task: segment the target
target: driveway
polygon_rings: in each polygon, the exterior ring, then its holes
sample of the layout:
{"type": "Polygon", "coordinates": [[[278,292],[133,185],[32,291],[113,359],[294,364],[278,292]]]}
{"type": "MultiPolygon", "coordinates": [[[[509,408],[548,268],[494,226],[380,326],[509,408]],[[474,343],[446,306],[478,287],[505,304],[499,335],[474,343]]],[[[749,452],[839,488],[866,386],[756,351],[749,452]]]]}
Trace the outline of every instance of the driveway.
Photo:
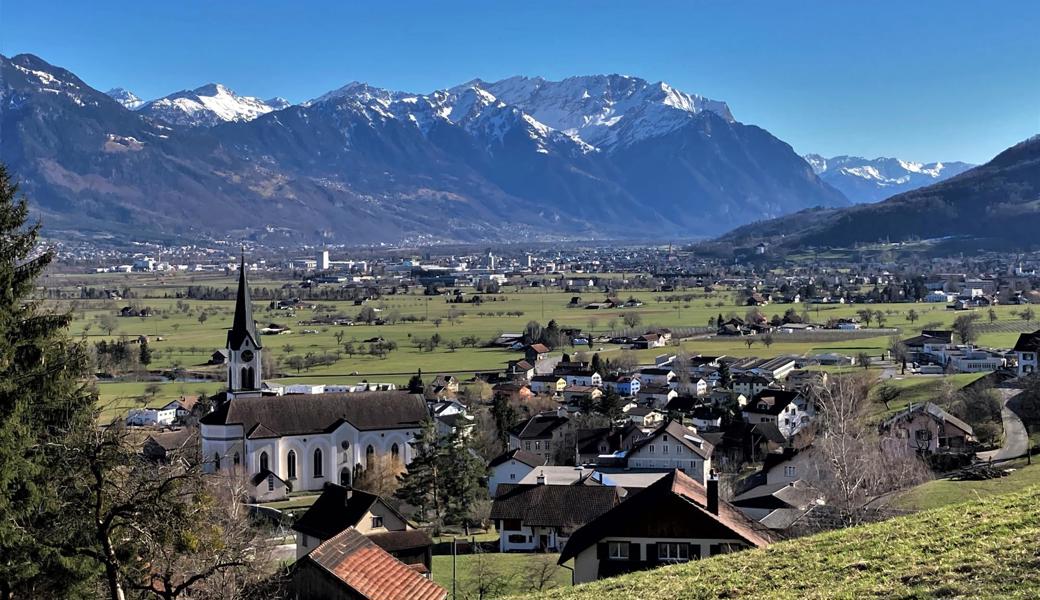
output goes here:
{"type": "Polygon", "coordinates": [[[996,388],[1003,398],[1002,418],[1005,440],[1002,448],[996,450],[977,453],[978,459],[985,461],[996,461],[1014,458],[1025,455],[1028,450],[1029,439],[1025,425],[1016,413],[1007,406],[1008,401],[1021,391],[1017,389],[996,388]]]}

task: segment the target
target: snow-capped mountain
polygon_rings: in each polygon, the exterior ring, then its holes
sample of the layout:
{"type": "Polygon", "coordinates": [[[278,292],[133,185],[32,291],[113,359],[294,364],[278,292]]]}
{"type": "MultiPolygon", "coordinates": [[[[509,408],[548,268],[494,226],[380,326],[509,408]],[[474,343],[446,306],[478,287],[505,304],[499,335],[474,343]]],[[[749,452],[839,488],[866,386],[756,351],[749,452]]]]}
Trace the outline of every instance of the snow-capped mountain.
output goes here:
{"type": "Polygon", "coordinates": [[[132,92],[123,88],[118,87],[110,89],[105,94],[114,99],[125,107],[131,110],[135,110],[142,106],[145,102],[142,100],[132,92]]]}
{"type": "Polygon", "coordinates": [[[975,165],[962,162],[946,162],[924,163],[907,161],[896,158],[881,157],[873,159],[851,156],[839,156],[828,159],[813,153],[804,157],[816,173],[825,181],[841,191],[851,200],[857,203],[876,202],[897,194],[936,183],[964,172],[975,165]]]}
{"type": "Polygon", "coordinates": [[[448,241],[624,238],[654,236],[691,237],[813,206],[847,206],[842,194],[824,183],[791,147],[762,128],[736,122],[724,104],[631,77],[594,76],[555,81],[516,78],[490,83],[478,81],[427,94],[390,91],[355,82],[299,105],[241,97],[216,84],[149,102],[134,111],[63,70],[29,54],[0,60],[0,128],[4,133],[0,157],[17,175],[48,227],[105,232],[271,236],[271,223],[301,239],[331,230],[338,239],[358,243],[423,239],[448,241]]]}
{"type": "Polygon", "coordinates": [[[572,77],[559,81],[549,81],[539,77],[513,77],[495,82],[473,81],[466,85],[486,90],[503,101],[516,106],[547,126],[577,136],[590,145],[603,149],[619,145],[627,145],[666,133],[684,125],[703,111],[712,111],[731,123],[734,119],[726,103],[677,90],[663,82],[651,83],[639,78],[614,74],[572,77]]]}
{"type": "Polygon", "coordinates": [[[240,96],[221,84],[212,83],[192,90],[181,91],[143,104],[137,109],[140,113],[172,125],[192,127],[208,127],[227,122],[240,122],[249,121],[267,113],[285,108],[288,102],[280,98],[275,98],[273,104],[254,97],[240,96]]]}

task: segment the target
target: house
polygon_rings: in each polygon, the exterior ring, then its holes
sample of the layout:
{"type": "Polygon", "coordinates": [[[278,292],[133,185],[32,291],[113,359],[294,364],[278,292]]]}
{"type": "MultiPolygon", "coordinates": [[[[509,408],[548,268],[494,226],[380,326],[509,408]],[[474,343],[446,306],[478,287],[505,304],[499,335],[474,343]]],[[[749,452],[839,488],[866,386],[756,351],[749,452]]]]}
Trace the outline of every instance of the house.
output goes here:
{"type": "Polygon", "coordinates": [[[580,406],[584,403],[592,402],[595,403],[603,396],[603,391],[597,387],[577,385],[568,385],[564,390],[564,399],[566,403],[572,406],[580,406]]]}
{"type": "Polygon", "coordinates": [[[504,483],[517,483],[536,468],[546,464],[545,456],[530,453],[520,449],[512,449],[501,454],[490,461],[488,467],[488,489],[491,497],[495,497],[497,487],[504,483]]]}
{"type": "Polygon", "coordinates": [[[799,431],[810,423],[815,414],[815,409],[810,402],[805,399],[800,392],[792,390],[781,390],[769,388],[761,391],[751,398],[746,405],[742,407],[742,414],[744,421],[750,424],[770,423],[776,426],[787,439],[791,438],[799,431]]]}
{"type": "Polygon", "coordinates": [[[562,394],[568,384],[565,378],[554,375],[536,375],[530,379],[529,384],[531,391],[537,394],[546,394],[551,395],[562,394]]]}
{"type": "Polygon", "coordinates": [[[567,371],[561,375],[569,386],[581,386],[600,387],[602,384],[602,376],[597,372],[589,369],[567,371]]]}
{"type": "Polygon", "coordinates": [[[899,443],[903,443],[912,450],[935,452],[941,450],[966,448],[975,441],[971,426],[933,403],[908,404],[907,409],[889,418],[881,424],[880,431],[888,433],[899,443]]]}
{"type": "Polygon", "coordinates": [[[449,437],[453,435],[457,429],[462,428],[461,435],[469,437],[476,422],[475,417],[464,412],[456,412],[449,414],[443,414],[434,416],[434,422],[437,435],[443,437],[449,437]]]}
{"type": "Polygon", "coordinates": [[[142,445],[142,455],[151,460],[169,464],[174,457],[187,455],[197,457],[199,446],[198,432],[195,428],[184,427],[176,429],[160,431],[149,434],[142,445]]]}
{"type": "Polygon", "coordinates": [[[532,365],[536,365],[538,361],[543,360],[548,357],[550,350],[548,347],[540,343],[535,343],[524,348],[525,356],[525,360],[532,365]]]}
{"type": "Polygon", "coordinates": [[[620,500],[615,487],[598,485],[546,485],[543,478],[539,484],[502,484],[498,486],[498,494],[493,502],[490,515],[499,533],[500,552],[519,551],[559,551],[574,531],[618,504],[620,500]]]}
{"type": "Polygon", "coordinates": [[[737,495],[730,501],[732,505],[751,519],[772,530],[786,530],[821,500],[821,493],[804,480],[796,480],[791,482],[757,486],[737,495]]]}
{"type": "Polygon", "coordinates": [[[347,528],[318,546],[295,563],[292,569],[291,593],[294,598],[320,598],[330,600],[447,600],[447,591],[411,566],[397,559],[371,539],[353,528],[347,528]]]}
{"type": "Polygon", "coordinates": [[[670,385],[676,378],[675,372],[671,368],[651,367],[639,369],[637,376],[643,386],[653,385],[664,386],[670,385]]]}
{"type": "Polygon", "coordinates": [[[638,427],[647,428],[657,426],[660,422],[664,420],[664,414],[659,410],[652,408],[640,406],[636,406],[625,413],[627,418],[638,427]]]}
{"type": "Polygon", "coordinates": [[[571,430],[570,419],[556,411],[548,411],[534,416],[516,425],[508,431],[510,449],[522,449],[540,456],[548,463],[552,461],[554,451],[562,447],[565,434],[571,430]]]}
{"type": "Polygon", "coordinates": [[[378,545],[404,563],[415,566],[420,572],[429,573],[432,565],[432,540],[425,532],[418,529],[380,496],[365,491],[329,483],[319,497],[296,521],[292,527],[296,533],[297,559],[301,558],[323,542],[332,538],[348,528],[368,537],[378,545]]]}
{"type": "Polygon", "coordinates": [[[581,464],[593,464],[599,462],[600,457],[630,450],[636,441],[644,436],[640,428],[629,420],[619,427],[607,427],[578,429],[575,433],[576,444],[578,451],[578,459],[581,464]]]}
{"type": "Polygon", "coordinates": [[[633,349],[646,349],[663,347],[667,344],[667,340],[663,335],[655,333],[649,333],[634,338],[631,345],[633,349]]]}
{"type": "Polygon", "coordinates": [[[133,408],[128,411],[128,415],[126,421],[127,425],[136,426],[164,426],[173,424],[176,418],[177,411],[176,408],[163,406],[164,407],[133,408]]]}
{"type": "Polygon", "coordinates": [[[228,356],[228,351],[224,349],[220,349],[213,352],[208,362],[209,365],[222,365],[227,364],[228,356]]]}
{"type": "Polygon", "coordinates": [[[529,381],[535,374],[535,366],[526,360],[520,360],[518,361],[509,361],[505,372],[507,377],[517,380],[529,381]]]}
{"type": "Polygon", "coordinates": [[[534,396],[534,393],[529,386],[517,383],[500,383],[493,386],[492,390],[494,397],[511,401],[523,402],[534,396]]]}
{"type": "Polygon", "coordinates": [[[432,381],[430,385],[434,388],[435,392],[440,392],[442,391],[451,395],[456,395],[459,391],[459,382],[457,378],[452,375],[437,375],[432,381]]]}
{"type": "Polygon", "coordinates": [[[679,377],[671,383],[670,387],[677,390],[681,394],[697,396],[704,396],[708,393],[710,386],[706,379],[700,377],[694,377],[683,383],[679,377]]]}
{"type": "Polygon", "coordinates": [[[679,395],[677,391],[667,386],[663,385],[642,384],[637,394],[637,398],[639,403],[658,408],[662,408],[666,406],[671,399],[679,395]]]}
{"type": "Polygon", "coordinates": [[[770,539],[764,530],[741,512],[719,498],[718,479],[712,476],[704,486],[680,471],[676,470],[589,522],[574,533],[564,547],[559,560],[561,564],[573,559],[573,583],[578,584],[639,570],[704,558],[743,549],[768,546],[770,539]]]}
{"type": "Polygon", "coordinates": [[[173,400],[164,406],[162,410],[173,410],[175,414],[175,419],[182,422],[190,416],[195,413],[198,400],[198,396],[181,396],[179,399],[173,400]]]}
{"type": "Polygon", "coordinates": [[[1040,330],[1032,333],[1024,333],[1020,335],[1013,350],[1017,359],[1016,375],[1021,376],[1037,373],[1040,366],[1040,350],[1040,330]]]}
{"type": "Polygon", "coordinates": [[[690,420],[695,429],[699,431],[708,431],[717,430],[721,427],[724,412],[721,410],[711,405],[702,405],[695,408],[690,415],[690,420]]]}
{"type": "Polygon", "coordinates": [[[772,380],[761,375],[753,374],[743,374],[733,378],[731,386],[733,392],[748,397],[752,397],[768,387],[772,384],[772,380]]]}
{"type": "Polygon", "coordinates": [[[641,383],[638,378],[628,375],[622,375],[618,374],[608,376],[602,379],[602,384],[606,389],[611,390],[622,396],[634,396],[640,391],[641,383]]]}
{"type": "Polygon", "coordinates": [[[679,469],[698,481],[703,481],[711,467],[713,446],[702,437],[693,429],[685,426],[677,421],[669,420],[646,437],[635,442],[631,450],[625,454],[626,463],[629,468],[642,469],[679,469]]]}
{"type": "Polygon", "coordinates": [[[259,503],[266,502],[282,501],[288,498],[288,494],[292,491],[292,482],[287,481],[268,469],[264,468],[252,475],[249,479],[249,491],[248,495],[251,501],[259,503]]]}

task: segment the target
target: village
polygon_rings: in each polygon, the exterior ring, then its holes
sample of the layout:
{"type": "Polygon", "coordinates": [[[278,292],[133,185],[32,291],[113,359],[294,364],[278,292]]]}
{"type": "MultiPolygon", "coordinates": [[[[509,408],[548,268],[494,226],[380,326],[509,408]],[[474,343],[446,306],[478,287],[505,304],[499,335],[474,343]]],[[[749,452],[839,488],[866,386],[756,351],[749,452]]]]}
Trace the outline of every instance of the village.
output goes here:
{"type": "MultiPolygon", "coordinates": [[[[776,541],[905,514],[908,509],[886,500],[934,478],[1000,478],[1011,472],[1000,465],[1031,456],[1035,426],[1027,410],[1011,410],[1035,402],[1040,330],[1016,334],[1007,348],[984,347],[977,342],[987,331],[1023,329],[1034,323],[1035,276],[1018,268],[994,278],[862,279],[872,289],[854,293],[822,281],[682,278],[697,289],[730,288],[743,312],[712,315],[703,326],[643,326],[636,313],[622,313],[607,331],[530,321],[522,331],[500,332],[478,343],[485,351],[508,355],[500,369],[430,371],[418,368],[404,380],[342,382],[342,378],[266,379],[267,354],[297,326],[258,325],[247,265],[243,257],[225,348],[213,351],[209,361],[226,379],[215,393],[191,395],[128,410],[126,422],[143,435],[142,453],[161,464],[193,456],[210,476],[243,479],[253,515],[282,527],[292,537],[277,543],[298,594],[365,598],[375,589],[410,589],[414,597],[444,598],[453,586],[478,586],[495,594],[589,581],[771,544],[776,541]],[[853,499],[837,497],[833,429],[840,420],[861,454],[839,458],[871,472],[863,492],[853,499]],[[776,353],[796,340],[847,342],[881,338],[883,348],[776,353]],[[933,303],[953,318],[945,328],[927,322],[917,335],[908,334],[933,303]],[[907,301],[906,328],[891,327],[892,311],[874,310],[875,302],[907,301]],[[740,356],[688,351],[690,340],[710,348],[711,340],[730,340],[740,356]],[[528,557],[520,575],[484,563],[492,556],[528,557]],[[819,305],[847,306],[845,316],[817,319],[819,305]],[[1014,327],[993,315],[1014,305],[1014,327]],[[451,575],[468,562],[465,577],[451,575]]],[[[622,294],[577,294],[570,279],[565,311],[581,315],[638,308],[646,301],[622,294]]],[[[467,292],[416,281],[452,305],[499,293],[516,278],[503,276],[494,289],[467,292]]],[[[365,321],[336,316],[301,327],[358,326],[365,321]]],[[[293,312],[307,301],[271,301],[268,312],[293,312]]],[[[674,284],[659,284],[655,296],[683,295],[674,284]]],[[[376,313],[372,325],[390,325],[376,313]]],[[[371,300],[360,300],[359,317],[371,300]]]]}

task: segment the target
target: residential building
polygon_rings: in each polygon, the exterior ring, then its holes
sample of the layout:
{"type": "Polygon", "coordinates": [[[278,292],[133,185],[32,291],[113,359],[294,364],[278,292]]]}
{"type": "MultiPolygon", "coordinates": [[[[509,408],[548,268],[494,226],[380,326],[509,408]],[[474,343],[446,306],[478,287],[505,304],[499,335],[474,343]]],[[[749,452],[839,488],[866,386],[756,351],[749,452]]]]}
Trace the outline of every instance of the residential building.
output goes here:
{"type": "Polygon", "coordinates": [[[488,466],[488,489],[491,497],[496,496],[497,487],[504,483],[518,483],[536,468],[546,464],[545,456],[538,454],[530,453],[520,449],[510,449],[491,460],[488,466]]]}
{"type": "Polygon", "coordinates": [[[1040,330],[1032,333],[1024,333],[1020,335],[1013,349],[1017,360],[1016,372],[1018,376],[1022,376],[1037,373],[1040,368],[1040,330]]]}
{"type": "Polygon", "coordinates": [[[573,583],[578,584],[639,570],[705,558],[746,548],[764,547],[769,544],[768,533],[745,515],[719,498],[717,478],[711,477],[704,486],[677,469],[575,531],[564,547],[559,562],[574,560],[573,583]]]}
{"type": "Polygon", "coordinates": [[[550,411],[533,416],[513,427],[509,432],[509,449],[520,449],[539,456],[547,463],[552,462],[554,450],[561,448],[565,434],[569,432],[571,428],[569,418],[556,411],[550,411]]]}
{"type": "Polygon", "coordinates": [[[908,405],[907,409],[891,417],[882,423],[881,430],[890,434],[897,442],[902,440],[911,450],[935,452],[941,450],[966,448],[975,440],[972,427],[960,419],[952,415],[934,403],[928,402],[908,405]]]}
{"type": "Polygon", "coordinates": [[[627,467],[638,469],[678,469],[698,481],[704,481],[711,468],[713,446],[702,437],[695,430],[676,421],[669,420],[647,436],[635,442],[632,449],[625,454],[627,467]]]}
{"type": "Polygon", "coordinates": [[[583,525],[617,505],[620,501],[616,490],[613,486],[591,485],[546,485],[543,480],[534,484],[502,484],[498,486],[498,494],[493,502],[490,517],[494,522],[499,535],[500,551],[559,551],[573,532],[583,525]]]}

